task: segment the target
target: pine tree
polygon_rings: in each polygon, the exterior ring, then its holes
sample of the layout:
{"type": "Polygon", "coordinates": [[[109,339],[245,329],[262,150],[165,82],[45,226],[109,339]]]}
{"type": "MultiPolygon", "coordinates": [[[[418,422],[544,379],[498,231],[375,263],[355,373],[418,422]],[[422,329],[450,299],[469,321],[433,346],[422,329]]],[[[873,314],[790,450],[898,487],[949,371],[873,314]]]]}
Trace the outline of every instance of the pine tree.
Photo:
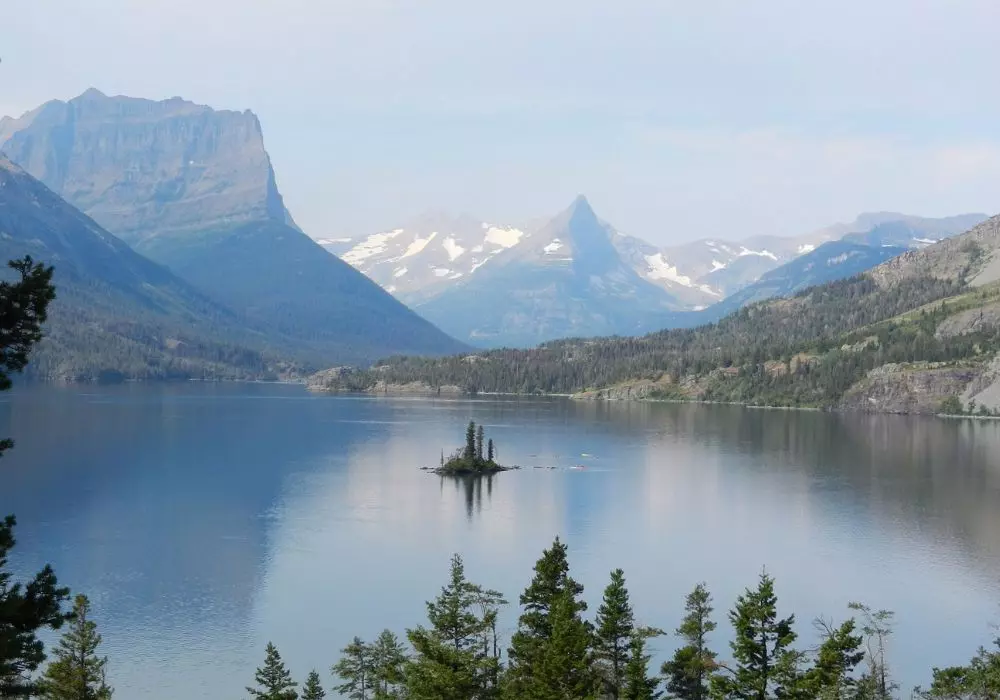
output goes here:
{"type": "Polygon", "coordinates": [[[577,602],[569,590],[564,590],[553,602],[550,615],[551,623],[551,637],[543,646],[536,673],[529,681],[523,698],[534,700],[577,700],[597,697],[599,682],[592,669],[592,656],[591,651],[592,635],[589,625],[580,618],[577,602]]]}
{"type": "Polygon", "coordinates": [[[852,619],[835,628],[829,623],[818,621],[817,626],[823,635],[823,641],[817,652],[813,667],[806,672],[803,681],[803,686],[810,697],[822,700],[836,700],[854,696],[857,683],[851,674],[856,667],[865,657],[863,646],[864,640],[862,636],[855,634],[856,622],[852,619]]]}
{"type": "Polygon", "coordinates": [[[544,551],[534,568],[535,574],[530,584],[522,594],[519,601],[523,609],[508,652],[509,666],[506,676],[505,695],[512,699],[527,698],[529,688],[540,671],[540,666],[553,639],[553,606],[563,598],[577,618],[587,608],[586,603],[577,598],[583,594],[583,587],[570,577],[567,556],[567,547],[557,537],[551,548],[544,551]]]}
{"type": "MultiPolygon", "coordinates": [[[[42,629],[59,629],[69,616],[63,612],[63,604],[69,599],[69,589],[59,586],[51,567],[46,566],[26,584],[15,583],[11,572],[7,571],[8,556],[15,543],[13,533],[17,521],[12,515],[0,520],[0,698],[29,697],[33,691],[32,676],[45,659],[43,644],[36,635],[42,629]]],[[[42,337],[41,325],[46,320],[48,307],[56,295],[52,282],[53,268],[34,263],[29,257],[7,263],[18,275],[16,281],[0,281],[0,391],[7,391],[12,386],[10,374],[22,371],[27,364],[29,353],[42,337]]],[[[13,446],[11,439],[1,439],[0,455],[13,446]]]]}
{"type": "Polygon", "coordinates": [[[466,580],[461,556],[456,555],[452,558],[449,583],[435,600],[427,603],[429,629],[421,627],[407,631],[407,635],[416,655],[406,666],[406,685],[409,699],[417,700],[462,700],[479,697],[489,689],[490,678],[484,666],[486,661],[480,643],[485,623],[475,612],[479,587],[466,580]]]}
{"type": "Polygon", "coordinates": [[[330,671],[344,682],[334,688],[338,693],[352,700],[368,700],[373,696],[374,674],[374,655],[370,646],[359,637],[355,637],[349,645],[341,650],[341,657],[330,671]]]}
{"type": "Polygon", "coordinates": [[[630,646],[634,631],[634,616],[624,578],[624,573],[620,568],[611,572],[611,580],[604,592],[603,600],[597,612],[594,640],[594,656],[602,682],[604,693],[614,700],[618,700],[621,694],[625,678],[625,668],[628,662],[630,646]]]}
{"type": "Polygon", "coordinates": [[[378,637],[371,647],[372,655],[372,684],[374,688],[373,699],[378,700],[388,700],[401,697],[401,689],[404,679],[404,671],[407,660],[405,649],[403,645],[394,633],[386,628],[378,637]]]}
{"type": "Polygon", "coordinates": [[[276,647],[269,642],[266,648],[266,657],[264,665],[256,670],[255,678],[258,688],[246,687],[247,692],[253,697],[263,700],[297,700],[298,695],[296,691],[297,683],[292,680],[290,672],[286,668],[276,647]]]}
{"type": "Polygon", "coordinates": [[[797,691],[799,654],[791,648],[797,636],[792,628],[794,615],[784,618],[777,617],[777,600],[774,590],[774,581],[768,574],[762,572],[757,589],[748,589],[738,599],[729,616],[736,637],[730,644],[736,664],[731,676],[716,676],[713,680],[713,691],[722,697],[744,700],[764,700],[791,696],[797,691]]]}
{"type": "Polygon", "coordinates": [[[642,629],[638,629],[633,632],[629,645],[629,656],[625,671],[625,681],[621,699],[626,700],[657,700],[663,695],[658,689],[660,679],[649,676],[649,664],[651,657],[646,651],[646,642],[650,635],[649,631],[642,629]]]}
{"type": "Polygon", "coordinates": [[[474,463],[476,452],[476,426],[474,422],[470,421],[467,427],[466,436],[466,445],[463,453],[463,457],[466,463],[470,465],[474,463]]]}
{"type": "Polygon", "coordinates": [[[716,623],[711,620],[711,596],[705,585],[701,582],[686,598],[685,608],[686,614],[676,632],[677,636],[684,640],[685,644],[676,651],[672,659],[664,663],[661,671],[667,678],[667,689],[671,696],[680,700],[706,700],[709,696],[709,685],[710,679],[716,668],[716,654],[708,648],[707,636],[716,629],[716,623]]]}
{"type": "Polygon", "coordinates": [[[487,460],[492,463],[495,458],[495,452],[494,443],[492,437],[488,441],[488,455],[487,460]]]}
{"type": "Polygon", "coordinates": [[[302,689],[301,700],[323,700],[326,694],[322,686],[319,674],[313,669],[308,675],[302,689]]]}
{"type": "Polygon", "coordinates": [[[483,426],[481,424],[477,427],[476,438],[476,458],[481,462],[484,458],[484,438],[485,438],[483,426]]]}
{"type": "Polygon", "coordinates": [[[97,656],[97,650],[102,640],[96,625],[90,618],[90,603],[85,595],[77,595],[74,600],[71,623],[55,650],[54,659],[47,668],[39,685],[39,697],[45,700],[109,700],[114,692],[106,683],[107,657],[97,656]]]}

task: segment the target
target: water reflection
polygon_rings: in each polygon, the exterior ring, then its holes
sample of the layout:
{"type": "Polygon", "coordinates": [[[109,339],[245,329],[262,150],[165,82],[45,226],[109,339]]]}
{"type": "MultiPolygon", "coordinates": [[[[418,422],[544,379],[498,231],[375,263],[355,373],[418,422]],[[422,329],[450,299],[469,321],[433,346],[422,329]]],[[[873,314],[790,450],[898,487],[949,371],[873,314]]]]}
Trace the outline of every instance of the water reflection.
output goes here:
{"type": "MultiPolygon", "coordinates": [[[[904,682],[925,682],[929,666],[961,662],[988,636],[1000,596],[1000,424],[746,409],[736,407],[527,400],[434,401],[310,396],[297,387],[182,386],[22,391],[0,406],[0,431],[19,442],[0,470],[0,512],[15,510],[22,521],[17,565],[30,570],[51,559],[66,582],[95,597],[117,688],[124,696],[214,698],[237,692],[251,676],[265,641],[274,640],[299,677],[312,667],[328,668],[338,648],[356,634],[371,638],[387,625],[400,632],[424,618],[423,602],[438,593],[451,552],[463,554],[470,577],[515,598],[528,582],[535,559],[557,534],[569,542],[573,571],[595,605],[611,568],[622,566],[643,621],[671,630],[679,621],[684,595],[698,580],[708,580],[721,613],[765,565],[776,575],[783,609],[798,612],[804,636],[811,615],[843,615],[851,598],[896,609],[900,623],[896,649],[904,682]],[[485,426],[507,463],[534,467],[477,479],[436,478],[418,468],[434,461],[471,419],[485,426]]],[[[514,611],[503,621],[511,632],[514,611]]]]}

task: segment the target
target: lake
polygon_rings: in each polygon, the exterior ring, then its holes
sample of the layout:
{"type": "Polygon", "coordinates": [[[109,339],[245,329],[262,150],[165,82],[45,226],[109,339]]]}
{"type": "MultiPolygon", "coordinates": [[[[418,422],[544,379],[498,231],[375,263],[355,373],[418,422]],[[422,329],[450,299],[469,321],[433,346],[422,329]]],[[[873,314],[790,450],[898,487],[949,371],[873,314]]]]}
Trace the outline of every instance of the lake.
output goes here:
{"type": "MultiPolygon", "coordinates": [[[[0,436],[12,436],[18,444],[0,463],[0,513],[16,512],[19,522],[13,565],[25,573],[51,561],[61,581],[92,598],[118,699],[241,698],[268,640],[274,641],[300,681],[315,666],[330,686],[329,666],[355,634],[371,639],[386,626],[400,633],[425,620],[424,604],[445,582],[450,554],[461,553],[471,580],[502,590],[513,602],[530,580],[532,564],[557,534],[569,543],[571,567],[594,611],[611,568],[623,567],[640,621],[672,631],[682,614],[684,594],[704,580],[715,597],[716,649],[727,659],[725,612],[764,567],[776,578],[780,613],[796,612],[801,646],[811,643],[815,616],[843,618],[854,599],[897,612],[891,659],[904,688],[929,681],[930,667],[966,662],[978,646],[990,642],[1000,609],[1000,422],[831,414],[678,404],[602,403],[533,399],[449,400],[316,396],[295,385],[186,384],[16,389],[0,403],[0,436]],[[462,443],[468,420],[482,422],[498,447],[500,462],[524,465],[471,489],[419,470],[462,443]]],[[[513,606],[500,619],[505,635],[517,625],[513,606]]],[[[671,637],[654,640],[660,655],[673,650],[671,637]]]]}

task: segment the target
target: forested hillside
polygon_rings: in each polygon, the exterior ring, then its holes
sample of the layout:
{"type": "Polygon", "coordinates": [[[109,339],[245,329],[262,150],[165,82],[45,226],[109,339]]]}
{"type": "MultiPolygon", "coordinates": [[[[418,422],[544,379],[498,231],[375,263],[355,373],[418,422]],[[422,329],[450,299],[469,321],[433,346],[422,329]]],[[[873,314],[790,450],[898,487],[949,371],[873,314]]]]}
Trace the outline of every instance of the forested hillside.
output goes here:
{"type": "Polygon", "coordinates": [[[450,386],[469,392],[582,393],[601,398],[665,398],[731,401],[757,404],[828,407],[840,404],[872,370],[883,366],[919,363],[971,363],[970,375],[948,385],[948,394],[963,391],[1000,349],[996,319],[985,311],[999,298],[990,273],[1000,240],[1000,217],[995,217],[962,236],[900,257],[859,276],[814,287],[789,298],[763,302],[742,309],[711,325],[664,331],[637,338],[556,341],[531,350],[505,350],[439,359],[393,358],[367,371],[328,373],[315,378],[314,387],[335,390],[389,390],[395,385],[422,383],[431,388],[450,386]],[[976,314],[981,309],[980,317],[956,321],[956,314],[976,314]]]}

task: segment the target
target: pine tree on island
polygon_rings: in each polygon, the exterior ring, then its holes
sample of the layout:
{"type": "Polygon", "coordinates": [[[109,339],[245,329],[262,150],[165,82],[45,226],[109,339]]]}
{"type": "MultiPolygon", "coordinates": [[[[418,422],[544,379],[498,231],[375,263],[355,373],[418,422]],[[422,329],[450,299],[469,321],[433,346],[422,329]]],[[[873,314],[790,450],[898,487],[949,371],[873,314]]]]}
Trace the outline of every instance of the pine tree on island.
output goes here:
{"type": "Polygon", "coordinates": [[[496,448],[491,437],[487,440],[483,426],[470,421],[466,429],[466,435],[465,446],[446,459],[442,456],[441,468],[433,470],[437,473],[447,475],[485,475],[509,469],[495,462],[496,448]]]}

